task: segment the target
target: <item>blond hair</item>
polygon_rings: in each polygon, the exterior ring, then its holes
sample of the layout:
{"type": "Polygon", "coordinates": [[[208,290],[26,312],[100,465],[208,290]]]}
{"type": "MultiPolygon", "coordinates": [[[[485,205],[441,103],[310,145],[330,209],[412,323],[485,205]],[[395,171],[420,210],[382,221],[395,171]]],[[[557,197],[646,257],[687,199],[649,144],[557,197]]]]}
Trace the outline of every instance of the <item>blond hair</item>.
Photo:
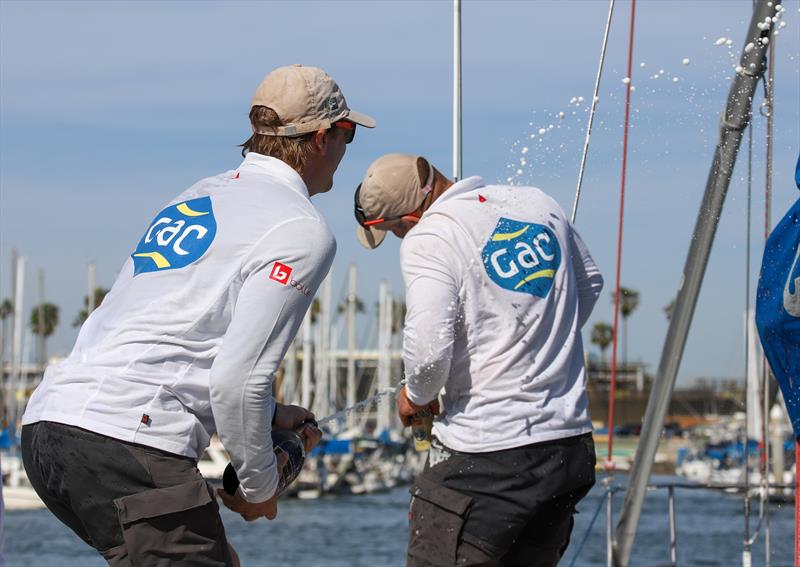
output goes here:
{"type": "MultiPolygon", "coordinates": [[[[243,157],[248,151],[277,158],[286,163],[298,172],[302,170],[312,152],[311,138],[314,133],[293,137],[266,135],[255,133],[241,145],[243,157]]],[[[249,117],[253,129],[257,131],[272,130],[284,125],[282,120],[273,109],[263,106],[255,106],[251,108],[249,117]]]]}

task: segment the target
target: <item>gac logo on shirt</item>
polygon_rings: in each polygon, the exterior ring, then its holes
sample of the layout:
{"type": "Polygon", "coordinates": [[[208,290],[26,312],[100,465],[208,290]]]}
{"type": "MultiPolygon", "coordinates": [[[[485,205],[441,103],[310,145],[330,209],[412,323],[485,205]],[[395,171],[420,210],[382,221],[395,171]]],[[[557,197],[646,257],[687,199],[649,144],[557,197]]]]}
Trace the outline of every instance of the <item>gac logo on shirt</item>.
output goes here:
{"type": "Polygon", "coordinates": [[[500,218],[498,223],[483,250],[482,257],[486,273],[494,283],[505,289],[534,295],[542,298],[546,297],[552,287],[554,277],[561,263],[561,251],[559,243],[553,231],[547,227],[539,224],[500,218]]]}
{"type": "Polygon", "coordinates": [[[198,260],[208,249],[215,237],[217,228],[210,197],[202,197],[172,205],[161,211],[150,225],[131,256],[134,262],[134,276],[142,273],[182,268],[198,260]]]}

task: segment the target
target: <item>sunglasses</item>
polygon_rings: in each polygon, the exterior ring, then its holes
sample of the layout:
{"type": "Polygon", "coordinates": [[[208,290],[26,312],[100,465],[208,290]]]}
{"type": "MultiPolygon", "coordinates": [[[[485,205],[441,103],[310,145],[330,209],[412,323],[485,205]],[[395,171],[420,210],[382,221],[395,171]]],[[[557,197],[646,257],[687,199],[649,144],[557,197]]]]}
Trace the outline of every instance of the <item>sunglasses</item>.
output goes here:
{"type": "MultiPolygon", "coordinates": [[[[356,190],[354,198],[354,215],[358,223],[365,228],[381,224],[395,222],[410,217],[419,220],[419,215],[412,213],[408,213],[400,215],[369,220],[367,220],[365,210],[360,206],[359,199],[359,195],[361,187],[360,183],[356,190]]],[[[423,199],[420,206],[427,200],[430,193],[428,193],[423,199]]]]}
{"type": "Polygon", "coordinates": [[[361,226],[366,228],[368,227],[400,220],[406,217],[412,216],[417,218],[417,215],[409,213],[401,215],[370,220],[367,220],[365,211],[361,206],[359,202],[359,196],[361,187],[360,183],[356,190],[354,198],[354,215],[357,221],[361,226]]]}
{"type": "Polygon", "coordinates": [[[355,123],[344,120],[341,120],[336,122],[331,125],[332,128],[337,128],[345,130],[345,144],[350,144],[353,140],[355,135],[356,127],[355,123]]]}
{"type": "MultiPolygon", "coordinates": [[[[362,185],[360,182],[354,194],[354,215],[356,220],[361,226],[366,228],[375,225],[397,221],[407,217],[413,217],[419,219],[418,215],[411,213],[390,217],[385,217],[377,219],[368,220],[366,216],[366,212],[360,204],[359,197],[362,185]]],[[[432,185],[434,177],[434,169],[429,163],[429,171],[425,186],[423,189],[425,196],[420,203],[421,207],[432,193],[432,185]]]]}

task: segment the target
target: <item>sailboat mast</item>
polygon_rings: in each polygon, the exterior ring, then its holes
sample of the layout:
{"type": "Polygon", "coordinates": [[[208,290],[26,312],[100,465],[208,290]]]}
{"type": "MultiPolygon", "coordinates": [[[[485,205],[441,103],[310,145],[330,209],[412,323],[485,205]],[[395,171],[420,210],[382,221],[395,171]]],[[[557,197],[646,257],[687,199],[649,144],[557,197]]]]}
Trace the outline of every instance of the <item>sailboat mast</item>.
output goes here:
{"type": "Polygon", "coordinates": [[[22,372],[23,354],[23,334],[24,330],[23,317],[23,306],[25,279],[26,261],[25,256],[16,256],[14,296],[14,321],[12,343],[13,347],[9,397],[10,423],[15,434],[17,430],[18,409],[17,395],[22,372]]]}
{"type": "Polygon", "coordinates": [[[765,70],[765,56],[779,0],[759,0],[754,10],[737,71],[730,89],[720,128],[720,136],[709,174],[680,284],[673,315],[670,322],[656,377],[648,401],[640,441],[634,461],[629,485],[615,532],[614,563],[615,567],[628,567],[643,503],[664,421],[671,397],[702,282],[743,134],[749,122],[753,98],[757,85],[765,70]]]}
{"type": "Polygon", "coordinates": [[[39,366],[37,373],[41,372],[43,374],[46,362],[45,343],[46,345],[45,326],[45,303],[44,280],[44,270],[39,267],[38,274],[38,281],[39,303],[37,310],[38,323],[37,344],[37,355],[39,366]]]}
{"type": "Polygon", "coordinates": [[[455,181],[462,179],[462,115],[461,44],[461,0],[453,0],[454,51],[453,72],[453,176],[455,181]]]}
{"type": "MultiPolygon", "coordinates": [[[[348,271],[348,291],[346,309],[347,347],[348,351],[347,362],[346,385],[346,408],[355,405],[357,392],[356,377],[356,350],[357,346],[356,335],[357,279],[357,268],[355,264],[351,264],[348,271]]],[[[347,419],[347,426],[352,427],[355,423],[354,416],[350,415],[347,419]]]]}
{"type": "Polygon", "coordinates": [[[312,338],[311,307],[305,313],[302,325],[302,354],[301,383],[301,392],[300,403],[302,407],[309,408],[312,400],[311,394],[312,390],[312,338]]]}
{"type": "MultiPolygon", "coordinates": [[[[389,388],[390,382],[391,362],[390,351],[392,320],[392,301],[391,288],[389,282],[384,280],[380,284],[379,288],[378,339],[378,355],[377,376],[378,392],[384,392],[389,388]]],[[[376,433],[380,434],[390,427],[392,416],[391,404],[379,405],[377,409],[377,418],[376,433]]]]}

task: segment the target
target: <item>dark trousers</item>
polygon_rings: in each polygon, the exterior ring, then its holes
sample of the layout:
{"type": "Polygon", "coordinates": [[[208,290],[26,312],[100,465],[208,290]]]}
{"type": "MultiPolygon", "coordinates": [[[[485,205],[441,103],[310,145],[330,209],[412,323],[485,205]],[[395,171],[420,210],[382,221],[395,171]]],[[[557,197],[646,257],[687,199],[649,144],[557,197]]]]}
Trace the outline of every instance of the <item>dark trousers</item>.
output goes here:
{"type": "Polygon", "coordinates": [[[407,567],[448,567],[453,565],[476,567],[552,567],[557,565],[569,542],[576,504],[586,495],[595,482],[595,452],[591,433],[579,436],[488,453],[459,453],[443,447],[435,441],[427,464],[411,489],[407,567]]]}
{"type": "Polygon", "coordinates": [[[141,566],[228,566],[232,564],[218,506],[212,490],[198,470],[194,460],[148,447],[123,442],[75,427],[51,422],[37,422],[23,427],[21,441],[23,462],[30,482],[49,510],[89,545],[93,547],[114,567],[141,566]]]}

